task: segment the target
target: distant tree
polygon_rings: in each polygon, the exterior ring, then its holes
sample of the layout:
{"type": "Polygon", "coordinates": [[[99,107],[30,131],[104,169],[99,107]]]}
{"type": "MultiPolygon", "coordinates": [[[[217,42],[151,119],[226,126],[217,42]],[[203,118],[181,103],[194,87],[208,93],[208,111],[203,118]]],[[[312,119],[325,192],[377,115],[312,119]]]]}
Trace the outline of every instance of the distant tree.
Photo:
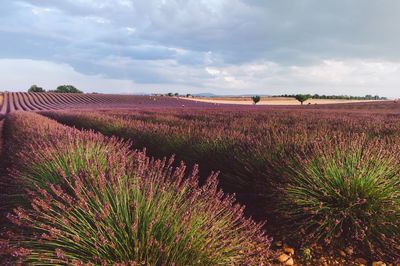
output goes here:
{"type": "MultiPolygon", "coordinates": [[[[371,95],[360,96],[344,95],[325,95],[313,94],[315,95],[310,96],[309,94],[310,98],[317,99],[332,99],[351,100],[387,100],[387,98],[385,97],[381,97],[378,95],[373,96],[371,95]]],[[[295,95],[289,95],[286,94],[282,95],[276,95],[272,97],[291,97],[295,98],[297,96],[295,95]]]]}
{"type": "Polygon", "coordinates": [[[304,102],[311,98],[311,95],[299,94],[297,95],[295,95],[295,99],[299,101],[301,104],[302,106],[304,102]]]}
{"type": "Polygon", "coordinates": [[[192,95],[188,93],[189,94],[186,94],[187,99],[188,98],[192,96],[192,95]]]}
{"type": "Polygon", "coordinates": [[[261,100],[261,97],[257,95],[255,96],[253,96],[251,97],[255,105],[261,100]]]}
{"type": "Polygon", "coordinates": [[[167,96],[171,96],[169,97],[173,96],[173,93],[169,92],[168,94],[167,92],[167,96]]]}
{"type": "Polygon", "coordinates": [[[28,90],[28,92],[45,92],[45,90],[41,87],[36,86],[38,85],[32,85],[28,90]]]}
{"type": "Polygon", "coordinates": [[[58,86],[53,92],[60,93],[83,93],[83,92],[74,87],[75,86],[69,85],[60,85],[62,86],[58,86]]]}
{"type": "Polygon", "coordinates": [[[176,93],[173,95],[178,96],[179,96],[179,93],[176,93]]]}
{"type": "Polygon", "coordinates": [[[371,95],[367,95],[366,94],[365,99],[369,99],[368,100],[373,98],[373,96],[371,95]]]}

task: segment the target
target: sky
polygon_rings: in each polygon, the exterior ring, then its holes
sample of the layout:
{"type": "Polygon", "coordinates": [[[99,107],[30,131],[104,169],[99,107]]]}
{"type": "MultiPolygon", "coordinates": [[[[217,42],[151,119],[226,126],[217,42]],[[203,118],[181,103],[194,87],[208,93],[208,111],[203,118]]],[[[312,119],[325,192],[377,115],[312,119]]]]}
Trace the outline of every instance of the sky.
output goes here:
{"type": "Polygon", "coordinates": [[[371,94],[395,98],[400,97],[400,10],[400,1],[396,0],[240,0],[24,0],[3,0],[0,11],[0,90],[25,91],[33,84],[52,90],[62,84],[71,84],[86,92],[135,94],[146,93],[209,93],[230,95],[249,94],[272,95],[306,93],[314,94],[361,95],[371,94]]]}

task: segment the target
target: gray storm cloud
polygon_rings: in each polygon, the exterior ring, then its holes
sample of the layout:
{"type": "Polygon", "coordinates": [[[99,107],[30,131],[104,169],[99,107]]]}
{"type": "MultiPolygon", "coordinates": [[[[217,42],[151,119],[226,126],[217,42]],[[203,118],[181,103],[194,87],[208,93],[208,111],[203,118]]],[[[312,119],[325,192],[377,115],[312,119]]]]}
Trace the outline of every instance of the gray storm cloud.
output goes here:
{"type": "Polygon", "coordinates": [[[124,84],[120,92],[163,92],[174,90],[181,92],[210,92],[222,94],[259,93],[272,94],[304,92],[334,94],[378,94],[399,98],[400,37],[399,18],[400,2],[395,0],[379,1],[368,0],[336,1],[301,0],[297,1],[227,0],[187,0],[132,1],[126,0],[103,1],[73,0],[60,1],[42,0],[23,0],[4,3],[0,12],[0,66],[12,64],[2,70],[11,73],[0,78],[4,86],[23,90],[37,79],[45,86],[54,86],[64,76],[77,77],[87,91],[118,92],[119,87],[124,84]],[[35,76],[28,76],[23,62],[28,62],[35,76]],[[49,75],[45,70],[50,66],[57,74],[49,75]],[[11,77],[20,77],[16,82],[11,77]]]}

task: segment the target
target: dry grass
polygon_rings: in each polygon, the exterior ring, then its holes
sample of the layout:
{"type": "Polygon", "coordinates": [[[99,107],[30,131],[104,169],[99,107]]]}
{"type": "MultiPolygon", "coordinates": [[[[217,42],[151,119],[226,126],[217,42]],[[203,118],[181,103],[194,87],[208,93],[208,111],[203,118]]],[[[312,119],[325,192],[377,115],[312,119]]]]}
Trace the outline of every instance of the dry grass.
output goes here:
{"type": "MultiPolygon", "coordinates": [[[[212,103],[223,104],[233,104],[250,105],[254,104],[250,97],[197,97],[193,98],[180,98],[195,101],[212,103]]],[[[256,105],[300,105],[300,102],[293,98],[289,97],[262,97],[260,102],[256,105]]],[[[374,102],[377,100],[353,100],[331,99],[310,99],[303,103],[306,104],[330,104],[349,103],[370,102],[374,102]]]]}

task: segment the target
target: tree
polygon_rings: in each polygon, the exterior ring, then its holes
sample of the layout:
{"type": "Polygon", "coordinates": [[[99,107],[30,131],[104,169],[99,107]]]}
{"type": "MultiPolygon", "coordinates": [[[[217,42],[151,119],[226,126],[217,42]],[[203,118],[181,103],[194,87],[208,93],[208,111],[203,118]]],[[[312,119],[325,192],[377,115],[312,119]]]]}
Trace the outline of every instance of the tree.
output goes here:
{"type": "Polygon", "coordinates": [[[73,86],[71,85],[60,85],[62,86],[58,86],[56,90],[52,92],[61,93],[84,93],[73,86]]]}
{"type": "Polygon", "coordinates": [[[261,100],[261,97],[257,95],[252,97],[251,97],[255,105],[256,104],[261,100]]]}
{"type": "Polygon", "coordinates": [[[167,93],[167,96],[171,96],[170,97],[174,95],[172,94],[174,93],[171,92],[167,93]]]}
{"type": "Polygon", "coordinates": [[[295,99],[299,101],[301,104],[302,106],[304,102],[311,98],[311,96],[309,95],[301,94],[297,94],[299,95],[295,95],[295,99]]]}
{"type": "Polygon", "coordinates": [[[177,93],[173,94],[177,97],[179,96],[179,93],[177,93]]]}
{"type": "Polygon", "coordinates": [[[28,92],[45,92],[45,90],[41,87],[36,86],[38,85],[32,85],[28,90],[28,92]]]}
{"type": "Polygon", "coordinates": [[[366,94],[365,99],[369,100],[373,98],[373,96],[371,95],[367,95],[366,94]]]}

